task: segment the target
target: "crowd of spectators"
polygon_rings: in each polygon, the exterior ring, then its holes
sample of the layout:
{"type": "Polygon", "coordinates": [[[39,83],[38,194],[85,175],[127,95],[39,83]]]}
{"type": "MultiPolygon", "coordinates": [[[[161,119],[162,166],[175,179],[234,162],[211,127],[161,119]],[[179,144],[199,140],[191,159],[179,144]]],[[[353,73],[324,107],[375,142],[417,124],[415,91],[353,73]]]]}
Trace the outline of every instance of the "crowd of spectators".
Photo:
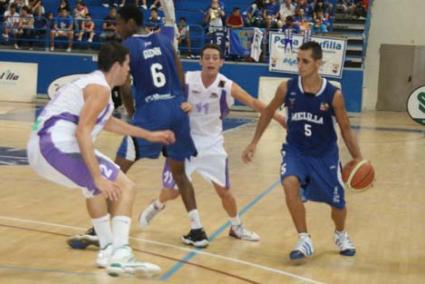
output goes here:
{"type": "MultiPolygon", "coordinates": [[[[162,27],[163,22],[159,0],[104,0],[102,5],[110,11],[104,19],[93,19],[87,5],[81,0],[74,2],[76,7],[71,7],[67,0],[44,0],[48,1],[57,1],[57,11],[46,11],[41,0],[0,0],[0,21],[2,28],[1,43],[10,45],[17,49],[24,47],[32,49],[35,43],[41,46],[49,46],[49,50],[53,51],[57,45],[66,46],[66,51],[70,52],[75,44],[85,42],[89,46],[95,41],[104,41],[117,40],[116,23],[117,7],[128,4],[135,4],[147,11],[146,27],[152,31],[157,31],[162,27]]],[[[225,0],[210,0],[202,11],[202,23],[194,23],[198,26],[203,26],[206,37],[229,28],[234,29],[249,27],[257,27],[265,31],[265,36],[270,31],[280,31],[284,33],[290,28],[290,34],[315,33],[325,33],[331,30],[335,11],[340,11],[347,14],[359,17],[364,16],[368,7],[368,0],[336,0],[336,8],[332,5],[330,0],[255,0],[243,7],[225,7],[225,0]]],[[[190,25],[185,17],[181,17],[177,20],[178,36],[178,44],[190,57],[192,53],[191,34],[190,25]]]]}

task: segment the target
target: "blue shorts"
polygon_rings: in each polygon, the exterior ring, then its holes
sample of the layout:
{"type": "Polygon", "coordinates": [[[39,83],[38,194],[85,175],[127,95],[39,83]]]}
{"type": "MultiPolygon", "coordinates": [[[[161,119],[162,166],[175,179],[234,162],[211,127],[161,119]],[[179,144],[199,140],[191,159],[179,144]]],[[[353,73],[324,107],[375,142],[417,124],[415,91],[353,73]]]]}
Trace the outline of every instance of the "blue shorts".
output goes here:
{"type": "Polygon", "coordinates": [[[198,154],[190,134],[189,115],[183,111],[180,106],[182,100],[174,99],[149,102],[138,108],[131,122],[134,125],[151,131],[168,129],[174,132],[176,139],[175,144],[166,145],[150,142],[143,139],[126,136],[123,140],[116,155],[130,161],[135,161],[142,158],[149,158],[154,159],[158,158],[161,152],[166,157],[176,160],[182,161],[198,154]]]}
{"type": "Polygon", "coordinates": [[[301,184],[301,195],[302,199],[326,203],[333,207],[340,209],[345,208],[344,189],[344,184],[342,180],[338,149],[337,147],[333,150],[321,157],[308,156],[303,154],[294,147],[284,143],[282,150],[281,177],[281,183],[287,176],[296,176],[299,180],[301,184]]]}

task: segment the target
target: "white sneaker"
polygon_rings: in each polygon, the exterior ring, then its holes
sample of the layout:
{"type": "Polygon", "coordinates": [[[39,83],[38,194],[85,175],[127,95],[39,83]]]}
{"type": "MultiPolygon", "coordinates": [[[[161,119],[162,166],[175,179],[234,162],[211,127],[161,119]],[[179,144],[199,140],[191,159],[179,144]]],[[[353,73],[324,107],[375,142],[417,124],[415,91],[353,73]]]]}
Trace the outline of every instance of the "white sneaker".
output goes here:
{"type": "Polygon", "coordinates": [[[305,258],[306,256],[310,256],[314,254],[314,249],[312,241],[309,234],[305,233],[300,233],[299,236],[297,243],[294,249],[290,252],[289,257],[292,260],[299,260],[305,258]]]}
{"type": "Polygon", "coordinates": [[[110,276],[114,276],[114,277],[128,274],[137,276],[150,277],[158,274],[162,271],[159,266],[146,262],[142,262],[135,259],[132,250],[129,246],[124,246],[115,250],[113,253],[107,268],[107,272],[110,276]]]}
{"type": "Polygon", "coordinates": [[[50,47],[50,51],[54,51],[56,49],[54,47],[50,47]]]}
{"type": "Polygon", "coordinates": [[[97,267],[101,268],[105,268],[108,266],[111,256],[112,256],[113,248],[112,244],[108,244],[104,249],[99,249],[99,251],[97,255],[96,262],[97,267]]]}
{"type": "Polygon", "coordinates": [[[66,49],[66,53],[67,51],[68,53],[72,51],[72,49],[73,48],[69,47],[66,49]]]}
{"type": "Polygon", "coordinates": [[[345,231],[341,231],[343,232],[335,232],[334,239],[335,243],[338,247],[340,251],[340,254],[346,256],[354,256],[356,252],[355,246],[349,237],[347,232],[345,231]]]}
{"type": "Polygon", "coordinates": [[[143,210],[139,216],[139,219],[138,219],[140,227],[143,229],[146,229],[149,224],[154,217],[161,211],[165,208],[165,205],[162,206],[162,208],[157,208],[157,205],[156,207],[155,202],[152,202],[147,208],[143,210]]]}
{"type": "Polygon", "coordinates": [[[244,224],[241,224],[236,226],[231,226],[230,230],[229,231],[229,236],[239,239],[249,241],[259,241],[261,237],[254,232],[248,230],[242,225],[244,224]]]}

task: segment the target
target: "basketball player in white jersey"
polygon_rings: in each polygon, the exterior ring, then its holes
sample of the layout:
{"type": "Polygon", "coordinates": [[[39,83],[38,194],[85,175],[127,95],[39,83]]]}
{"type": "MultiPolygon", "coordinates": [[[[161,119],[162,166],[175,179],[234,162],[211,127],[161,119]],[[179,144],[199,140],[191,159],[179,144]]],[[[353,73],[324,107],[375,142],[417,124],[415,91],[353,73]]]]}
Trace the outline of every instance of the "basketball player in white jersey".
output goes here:
{"type": "Polygon", "coordinates": [[[135,260],[129,244],[129,233],[131,221],[132,206],[135,194],[134,185],[115,163],[94,148],[94,140],[102,129],[120,134],[143,138],[153,142],[169,144],[174,142],[174,133],[167,131],[152,132],[128,124],[111,116],[113,109],[113,102],[111,96],[111,89],[124,83],[129,75],[129,54],[127,49],[118,43],[103,45],[98,54],[98,71],[86,75],[60,88],[56,96],[47,105],[35,122],[31,137],[28,143],[28,156],[31,167],[41,176],[60,185],[73,188],[80,188],[86,200],[88,212],[99,238],[100,248],[96,261],[97,267],[106,267],[109,274],[114,276],[126,273],[141,273],[147,277],[160,272],[160,268],[156,265],[135,260]],[[108,215],[107,202],[110,202],[112,216],[108,215]]]}
{"type": "MultiPolygon", "coordinates": [[[[224,63],[221,49],[216,44],[207,44],[202,49],[200,62],[202,71],[186,72],[185,77],[188,93],[188,110],[191,106],[190,119],[191,135],[198,151],[198,156],[185,161],[186,172],[189,177],[196,171],[212,184],[222,201],[222,204],[230,219],[231,225],[229,235],[236,238],[251,241],[257,241],[261,238],[255,233],[248,230],[243,226],[237,212],[236,200],[230,189],[228,163],[227,154],[223,146],[224,139],[223,135],[222,120],[229,113],[229,108],[236,99],[260,113],[266,105],[252,97],[237,84],[218,72],[224,63]]],[[[139,221],[142,228],[146,227],[155,215],[163,209],[167,201],[177,198],[179,194],[169,168],[166,162],[163,173],[163,187],[158,198],[153,202],[140,214],[139,221]]],[[[208,240],[189,233],[188,235],[182,237],[182,241],[186,244],[205,248],[208,244],[208,240]]],[[[202,228],[200,218],[192,221],[192,229],[202,228]]],[[[275,120],[284,125],[284,117],[275,113],[275,120]]]]}

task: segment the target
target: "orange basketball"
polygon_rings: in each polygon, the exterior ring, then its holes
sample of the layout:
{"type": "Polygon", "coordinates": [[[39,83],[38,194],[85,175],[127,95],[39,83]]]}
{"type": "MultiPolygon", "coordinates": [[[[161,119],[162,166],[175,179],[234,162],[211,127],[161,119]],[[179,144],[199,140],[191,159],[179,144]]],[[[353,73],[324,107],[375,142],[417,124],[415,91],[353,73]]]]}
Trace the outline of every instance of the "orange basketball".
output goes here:
{"type": "Polygon", "coordinates": [[[375,173],[374,169],[372,165],[369,161],[365,160],[359,161],[358,162],[353,160],[348,163],[343,167],[342,174],[343,181],[346,183],[347,187],[356,191],[362,191],[367,189],[372,186],[375,178],[375,173]]]}

